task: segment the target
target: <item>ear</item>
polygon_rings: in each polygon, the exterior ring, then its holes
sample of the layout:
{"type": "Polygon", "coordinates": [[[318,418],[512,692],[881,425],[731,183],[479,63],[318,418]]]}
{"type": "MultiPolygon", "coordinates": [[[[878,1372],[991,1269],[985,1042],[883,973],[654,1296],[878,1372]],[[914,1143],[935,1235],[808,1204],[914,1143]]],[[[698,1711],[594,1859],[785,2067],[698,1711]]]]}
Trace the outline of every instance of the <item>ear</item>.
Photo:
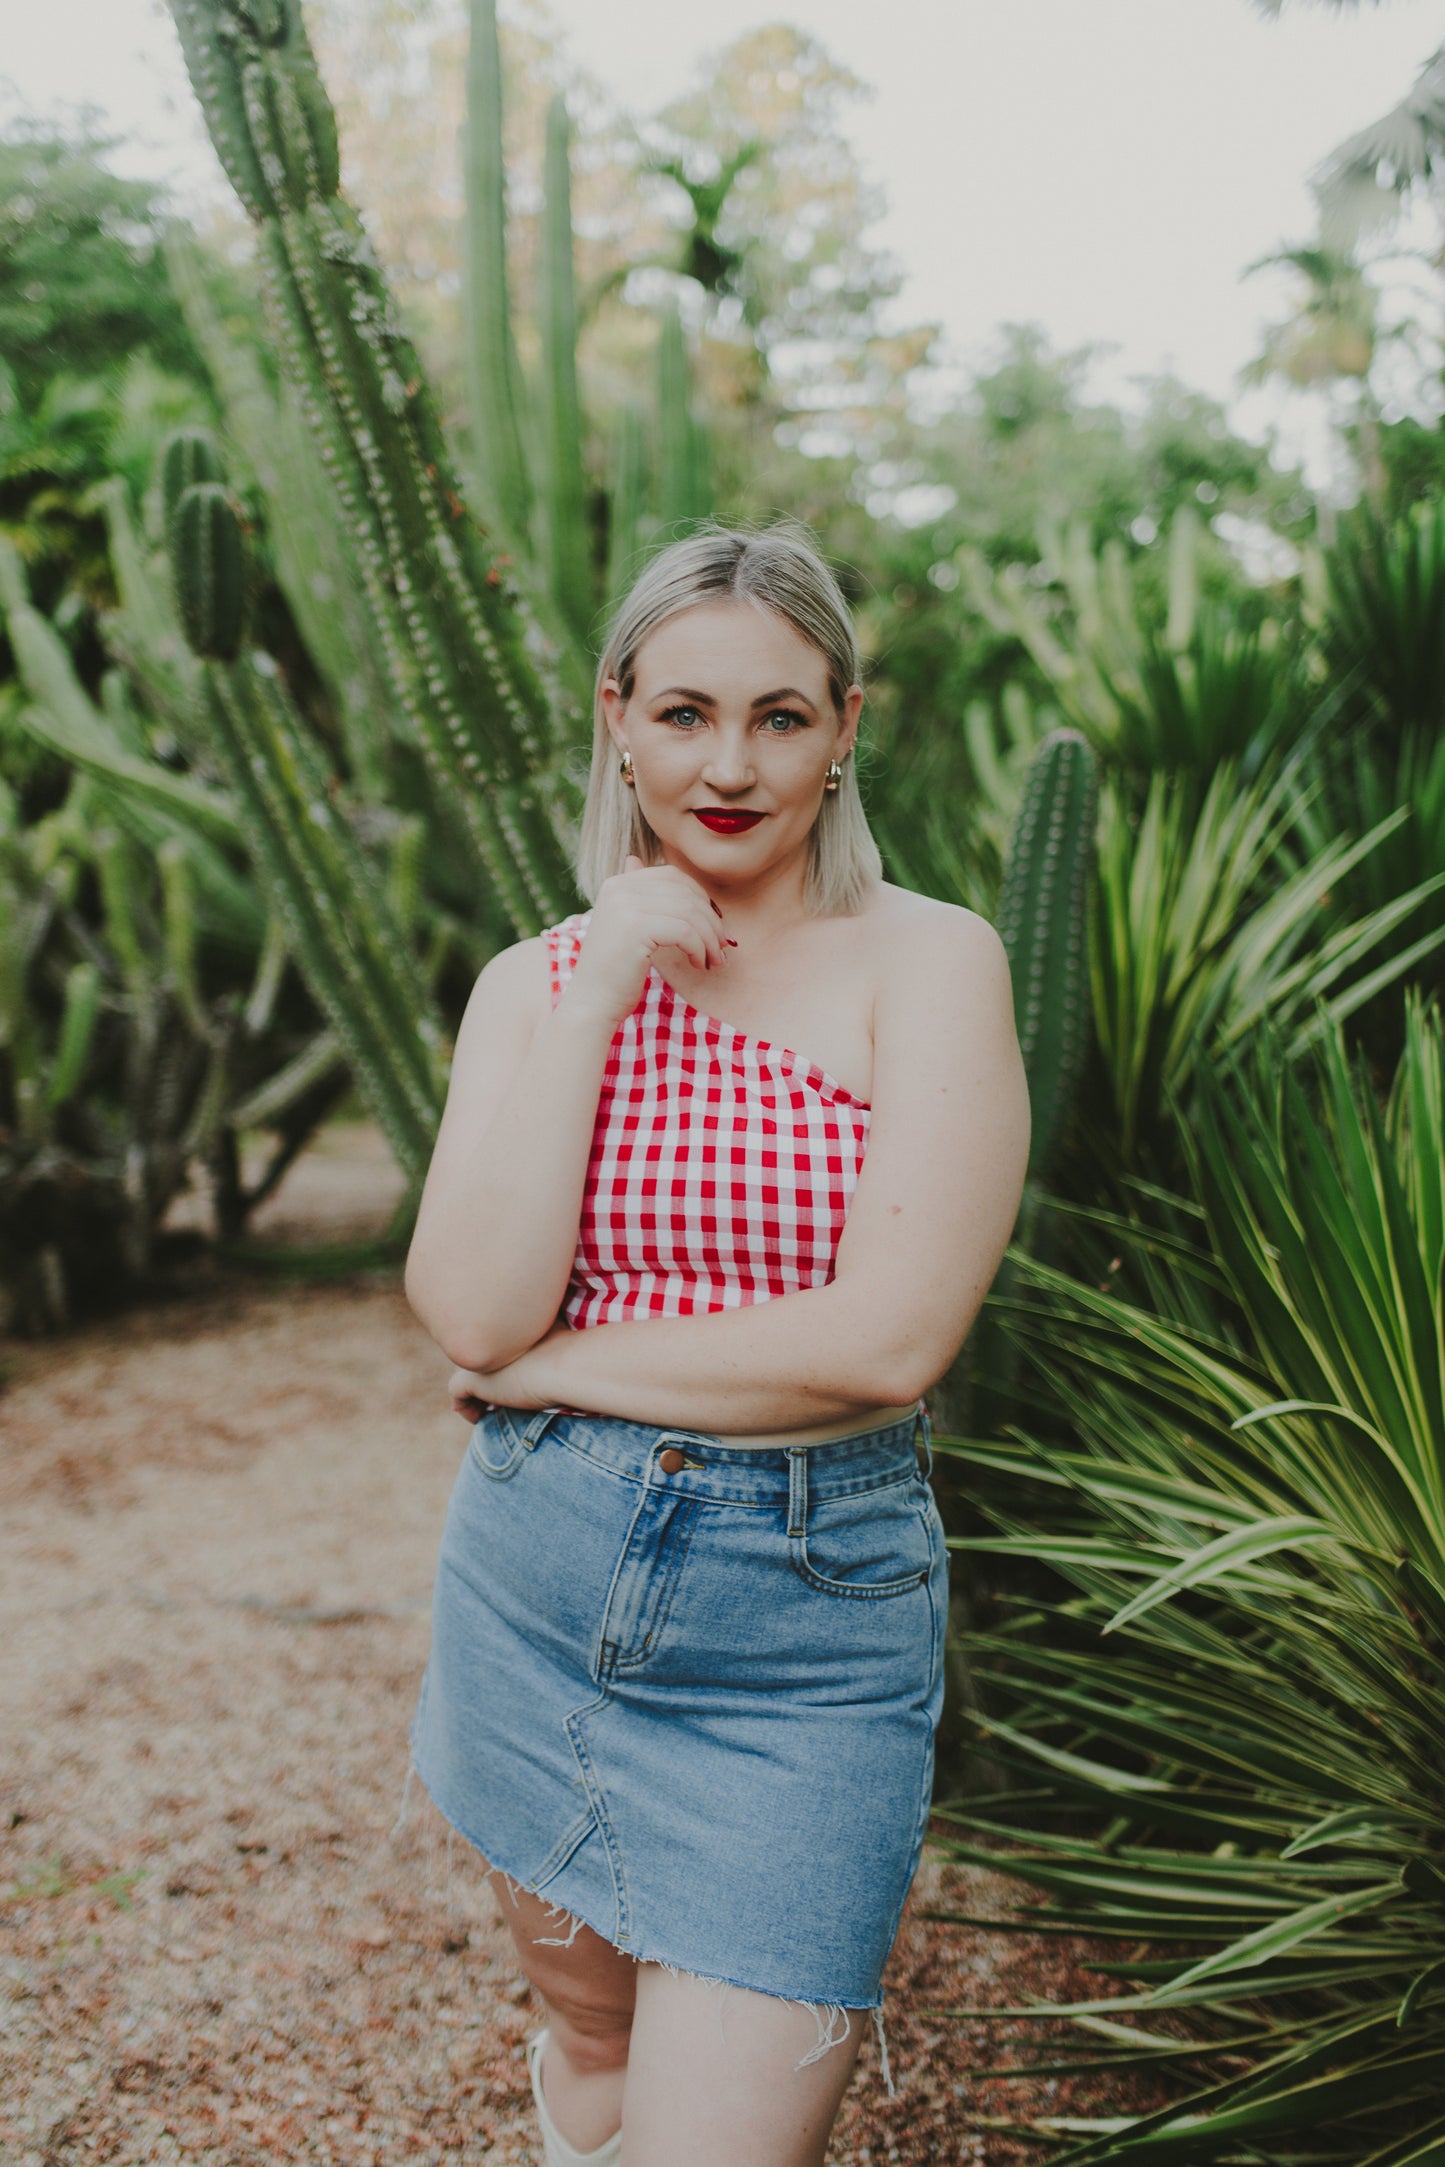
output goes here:
{"type": "Polygon", "coordinates": [[[840,735],[835,751],[835,757],[841,759],[853,750],[857,737],[864,700],[863,688],[855,683],[848,691],[839,717],[840,735]]]}
{"type": "Polygon", "coordinates": [[[626,735],[623,719],[627,705],[616,678],[607,678],[600,687],[600,699],[606,725],[619,754],[626,749],[626,735]]]}

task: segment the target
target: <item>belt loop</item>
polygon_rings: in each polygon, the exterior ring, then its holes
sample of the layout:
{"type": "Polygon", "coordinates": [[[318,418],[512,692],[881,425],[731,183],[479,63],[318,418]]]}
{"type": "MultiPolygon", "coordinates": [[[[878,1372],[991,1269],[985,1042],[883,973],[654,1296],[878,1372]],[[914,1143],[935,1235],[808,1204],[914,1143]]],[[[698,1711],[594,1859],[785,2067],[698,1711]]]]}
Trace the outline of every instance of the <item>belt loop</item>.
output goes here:
{"type": "Polygon", "coordinates": [[[789,1461],[789,1503],[788,1536],[803,1536],[806,1532],[807,1504],[807,1447],[802,1447],[786,1448],[789,1461]]]}
{"type": "Polygon", "coordinates": [[[564,1410],[559,1406],[551,1406],[538,1411],[523,1431],[522,1442],[529,1453],[539,1443],[546,1430],[554,1418],[564,1410]]]}
{"type": "Polygon", "coordinates": [[[923,1463],[920,1470],[925,1480],[930,1480],[933,1467],[933,1459],[931,1447],[931,1422],[924,1398],[920,1397],[918,1401],[914,1435],[915,1450],[917,1449],[918,1429],[921,1424],[923,1440],[923,1463]]]}

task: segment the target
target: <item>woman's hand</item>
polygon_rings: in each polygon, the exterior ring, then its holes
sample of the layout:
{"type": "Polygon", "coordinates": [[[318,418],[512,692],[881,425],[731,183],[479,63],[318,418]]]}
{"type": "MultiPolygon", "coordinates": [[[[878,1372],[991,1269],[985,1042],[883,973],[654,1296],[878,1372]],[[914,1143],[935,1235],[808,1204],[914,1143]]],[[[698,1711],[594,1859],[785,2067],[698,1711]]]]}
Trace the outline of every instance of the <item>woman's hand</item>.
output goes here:
{"type": "Polygon", "coordinates": [[[512,1361],[490,1372],[462,1368],[454,1369],[448,1381],[452,1410],[472,1424],[480,1420],[488,1403],[516,1407],[539,1408],[556,1404],[555,1377],[548,1378],[548,1352],[559,1342],[571,1342],[575,1336],[568,1326],[557,1323],[531,1348],[512,1361]]]}
{"type": "Polygon", "coordinates": [[[664,864],[645,867],[639,857],[629,854],[624,871],[604,881],[597,896],[580,953],[565,997],[599,1009],[617,1026],[637,1007],[650,968],[661,958],[681,955],[697,970],[721,965],[727,958],[721,913],[699,882],[679,868],[664,864]]]}
{"type": "Polygon", "coordinates": [[[487,1404],[495,1398],[491,1388],[492,1381],[488,1374],[459,1368],[454,1369],[449,1380],[449,1391],[452,1411],[474,1426],[485,1414],[487,1404]]]}

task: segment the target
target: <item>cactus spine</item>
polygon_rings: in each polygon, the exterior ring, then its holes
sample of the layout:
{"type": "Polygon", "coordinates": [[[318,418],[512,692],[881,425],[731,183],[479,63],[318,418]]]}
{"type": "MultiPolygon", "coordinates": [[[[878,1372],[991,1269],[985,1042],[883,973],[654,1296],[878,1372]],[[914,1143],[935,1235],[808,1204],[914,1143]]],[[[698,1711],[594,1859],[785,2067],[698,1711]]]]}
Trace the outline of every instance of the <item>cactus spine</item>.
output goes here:
{"type": "MultiPolygon", "coordinates": [[[[284,925],[288,945],[351,1065],[356,1082],[409,1175],[418,1179],[428,1160],[441,1103],[441,1035],[422,979],[383,886],[333,797],[330,775],[268,656],[241,652],[209,637],[209,622],[199,604],[185,610],[188,631],[196,618],[208,634],[200,691],[209,734],[226,770],[256,862],[284,925]]],[[[177,549],[198,538],[213,562],[240,568],[243,548],[239,523],[224,486],[208,481],[182,493],[172,528],[177,549]]],[[[206,571],[177,557],[173,568],[178,595],[207,593],[206,571]]]]}
{"type": "Polygon", "coordinates": [[[188,68],[222,162],[258,231],[267,305],[287,374],[296,386],[353,540],[397,700],[433,770],[437,791],[457,803],[484,868],[520,930],[531,933],[574,901],[568,847],[578,792],[563,763],[575,717],[557,686],[554,656],[514,583],[467,512],[429,390],[360,222],[337,192],[334,122],[308,45],[298,0],[242,9],[231,0],[170,0],[188,68]]]}
{"type": "Polygon", "coordinates": [[[1077,1087],[1087,1042],[1088,1001],[1086,896],[1093,863],[1098,791],[1098,760],[1079,732],[1062,728],[1045,737],[1029,769],[1009,846],[997,922],[1012,971],[1016,1022],[1029,1085],[1033,1124],[1028,1173],[1032,1179],[1044,1169],[1061,1134],[1077,1087]]]}

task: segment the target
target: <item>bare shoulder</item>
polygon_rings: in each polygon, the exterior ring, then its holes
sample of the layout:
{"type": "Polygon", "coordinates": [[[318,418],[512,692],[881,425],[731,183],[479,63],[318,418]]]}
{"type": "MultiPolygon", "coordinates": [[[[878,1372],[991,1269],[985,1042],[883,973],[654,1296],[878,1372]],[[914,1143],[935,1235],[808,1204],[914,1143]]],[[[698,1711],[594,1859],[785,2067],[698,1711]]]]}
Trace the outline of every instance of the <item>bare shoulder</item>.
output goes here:
{"type": "Polygon", "coordinates": [[[545,940],[539,935],[521,940],[495,954],[479,973],[468,1004],[467,1023],[474,1029],[494,1030],[501,1028],[529,1036],[551,1011],[550,970],[545,940]]]}
{"type": "Polygon", "coordinates": [[[912,1004],[929,997],[955,999],[971,988],[987,1001],[1009,986],[1008,963],[1001,939],[991,923],[972,910],[884,882],[867,914],[871,973],[880,1006],[891,995],[912,1004]]]}

